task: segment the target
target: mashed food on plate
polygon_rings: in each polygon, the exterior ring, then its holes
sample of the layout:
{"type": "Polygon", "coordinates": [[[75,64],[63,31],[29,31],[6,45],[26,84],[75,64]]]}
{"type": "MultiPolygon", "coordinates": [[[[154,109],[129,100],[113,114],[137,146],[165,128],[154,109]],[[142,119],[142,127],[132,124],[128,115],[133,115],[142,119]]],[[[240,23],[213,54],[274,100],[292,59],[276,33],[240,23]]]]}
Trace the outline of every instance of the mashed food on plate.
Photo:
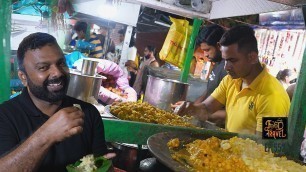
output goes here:
{"type": "Polygon", "coordinates": [[[86,156],[85,156],[81,159],[79,160],[81,161],[80,165],[77,166],[77,170],[84,172],[92,172],[96,170],[97,168],[95,164],[95,160],[93,155],[91,154],[86,156]]]}
{"type": "Polygon", "coordinates": [[[168,146],[171,152],[171,155],[173,159],[185,165],[192,171],[198,171],[196,172],[205,171],[230,172],[273,172],[299,172],[306,171],[306,166],[303,166],[293,161],[289,160],[285,157],[275,157],[272,152],[265,152],[265,149],[263,145],[258,144],[254,141],[249,139],[245,139],[234,137],[228,140],[222,140],[215,137],[212,137],[205,140],[196,140],[188,144],[184,145],[182,149],[178,149],[181,144],[180,141],[176,138],[168,142],[168,146]]]}

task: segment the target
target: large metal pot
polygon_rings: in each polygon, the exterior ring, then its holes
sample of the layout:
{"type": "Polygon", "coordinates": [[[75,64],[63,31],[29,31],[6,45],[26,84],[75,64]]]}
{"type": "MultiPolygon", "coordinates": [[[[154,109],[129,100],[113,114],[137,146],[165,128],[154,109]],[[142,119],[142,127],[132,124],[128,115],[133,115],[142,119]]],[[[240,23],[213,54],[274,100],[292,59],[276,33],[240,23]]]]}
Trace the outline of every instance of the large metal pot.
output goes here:
{"type": "Polygon", "coordinates": [[[180,81],[168,79],[164,79],[149,75],[148,78],[144,99],[145,102],[147,102],[152,105],[164,110],[170,111],[171,109],[171,104],[173,104],[179,101],[185,101],[189,85],[190,84],[180,82],[180,81]]]}
{"type": "Polygon", "coordinates": [[[97,101],[100,87],[102,83],[102,79],[103,77],[99,75],[90,76],[88,75],[82,75],[80,72],[76,71],[70,71],[70,78],[67,94],[68,95],[75,98],[88,102],[90,101],[90,99],[94,97],[97,101]]]}

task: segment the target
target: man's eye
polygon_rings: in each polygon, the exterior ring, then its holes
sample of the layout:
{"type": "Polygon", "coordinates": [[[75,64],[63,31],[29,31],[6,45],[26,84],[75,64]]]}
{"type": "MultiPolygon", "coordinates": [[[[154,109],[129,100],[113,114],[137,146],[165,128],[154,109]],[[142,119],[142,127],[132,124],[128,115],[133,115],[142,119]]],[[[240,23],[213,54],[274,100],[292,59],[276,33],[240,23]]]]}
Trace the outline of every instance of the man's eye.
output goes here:
{"type": "Polygon", "coordinates": [[[48,69],[48,67],[46,66],[41,66],[37,68],[41,71],[44,71],[48,69]]]}
{"type": "Polygon", "coordinates": [[[67,65],[65,61],[62,61],[59,65],[62,67],[66,67],[67,65]]]}

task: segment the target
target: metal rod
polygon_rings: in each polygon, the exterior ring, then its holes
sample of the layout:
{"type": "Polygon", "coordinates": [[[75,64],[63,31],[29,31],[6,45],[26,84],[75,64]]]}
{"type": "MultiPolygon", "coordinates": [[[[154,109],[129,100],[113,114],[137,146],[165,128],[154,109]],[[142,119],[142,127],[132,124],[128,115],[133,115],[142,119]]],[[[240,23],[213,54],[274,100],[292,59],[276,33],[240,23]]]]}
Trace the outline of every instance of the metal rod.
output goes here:
{"type": "Polygon", "coordinates": [[[2,16],[2,18],[0,21],[0,74],[1,75],[0,80],[0,103],[9,99],[10,93],[10,65],[11,49],[10,45],[11,25],[11,0],[1,0],[0,16],[2,16]]]}
{"type": "Polygon", "coordinates": [[[189,73],[191,60],[192,60],[195,47],[195,41],[199,31],[202,21],[201,19],[195,18],[193,23],[193,27],[190,39],[189,45],[187,51],[186,57],[182,71],[180,78],[180,81],[183,82],[187,83],[188,79],[188,75],[189,73]]]}

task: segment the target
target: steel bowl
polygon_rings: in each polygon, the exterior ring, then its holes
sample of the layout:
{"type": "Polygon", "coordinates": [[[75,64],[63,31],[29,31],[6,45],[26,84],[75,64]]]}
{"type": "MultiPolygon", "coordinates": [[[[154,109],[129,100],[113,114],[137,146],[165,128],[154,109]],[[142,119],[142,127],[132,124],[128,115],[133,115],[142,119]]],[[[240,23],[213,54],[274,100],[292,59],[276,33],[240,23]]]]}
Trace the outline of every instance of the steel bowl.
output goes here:
{"type": "Polygon", "coordinates": [[[70,79],[68,88],[67,93],[67,95],[87,102],[92,98],[98,99],[98,95],[102,82],[103,77],[100,75],[88,76],[90,75],[83,75],[79,72],[74,71],[70,71],[70,79]]]}
{"type": "Polygon", "coordinates": [[[179,101],[185,101],[189,85],[188,83],[184,83],[176,80],[168,79],[164,79],[157,77],[149,75],[145,93],[144,97],[144,101],[149,103],[150,104],[159,108],[167,111],[171,111],[171,104],[173,104],[179,101]]]}

